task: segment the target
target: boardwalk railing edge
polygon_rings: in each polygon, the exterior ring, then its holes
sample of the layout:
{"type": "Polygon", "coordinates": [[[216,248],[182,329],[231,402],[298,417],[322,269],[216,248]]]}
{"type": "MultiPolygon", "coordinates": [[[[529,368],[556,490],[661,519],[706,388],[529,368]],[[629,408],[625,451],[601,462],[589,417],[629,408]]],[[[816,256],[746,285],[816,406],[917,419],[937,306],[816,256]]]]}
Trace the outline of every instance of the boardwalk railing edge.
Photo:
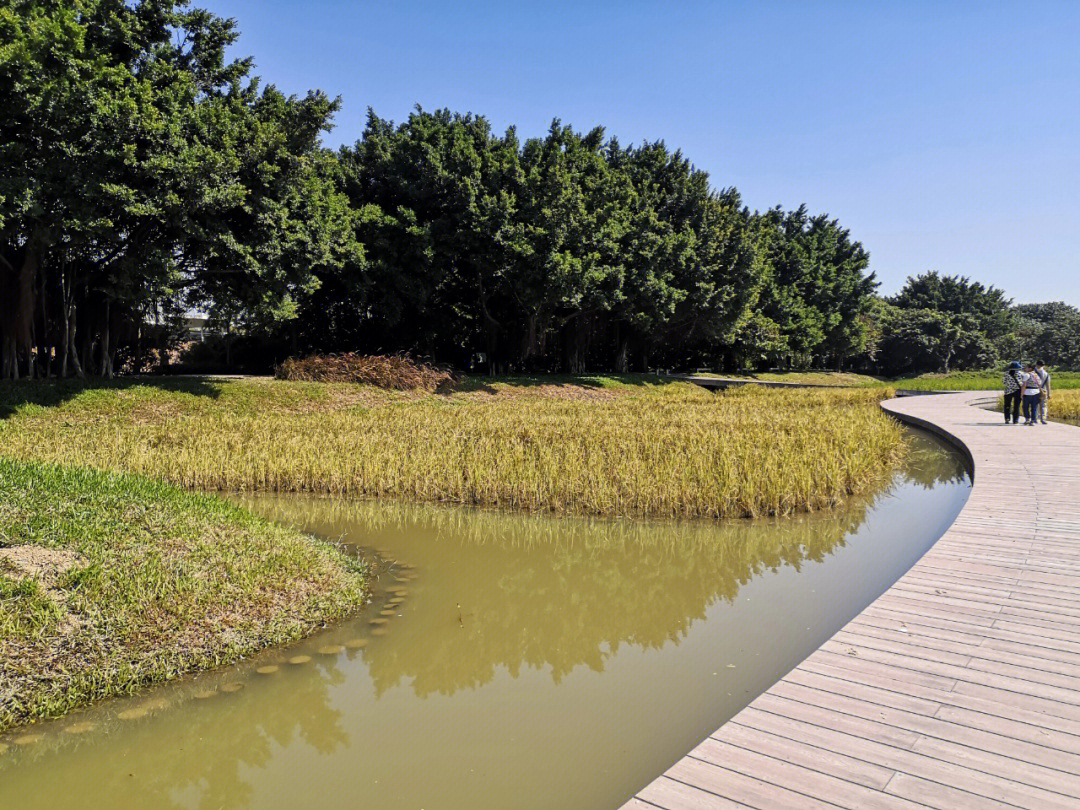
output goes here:
{"type": "MultiPolygon", "coordinates": [[[[964,441],[948,430],[933,421],[899,411],[888,406],[903,397],[899,395],[887,400],[883,400],[880,404],[883,411],[903,424],[910,425],[934,434],[947,442],[961,453],[965,459],[972,482],[974,482],[976,472],[973,454],[964,441]]],[[[994,394],[976,399],[968,400],[967,405],[974,407],[981,407],[995,403],[998,395],[994,394]]],[[[959,394],[970,392],[942,392],[940,393],[959,394]]]]}

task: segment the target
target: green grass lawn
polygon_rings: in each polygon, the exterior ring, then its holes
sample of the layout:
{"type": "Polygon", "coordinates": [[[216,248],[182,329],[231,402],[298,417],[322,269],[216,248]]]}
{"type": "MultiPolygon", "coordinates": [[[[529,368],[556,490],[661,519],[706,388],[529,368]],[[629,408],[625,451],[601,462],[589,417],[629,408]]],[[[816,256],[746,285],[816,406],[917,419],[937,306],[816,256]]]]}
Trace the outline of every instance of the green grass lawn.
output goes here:
{"type": "Polygon", "coordinates": [[[270,523],[216,497],[190,493],[145,477],[0,458],[0,729],[61,713],[97,698],[131,692],[143,685],[233,661],[262,647],[291,640],[359,607],[366,598],[366,569],[321,542],[270,523]]]}
{"type": "MultiPolygon", "coordinates": [[[[897,390],[995,390],[1001,388],[1004,368],[998,370],[953,372],[946,374],[929,373],[914,377],[890,379],[852,373],[816,371],[802,372],[766,372],[748,375],[705,373],[701,376],[712,376],[739,379],[850,387],[891,387],[897,390]]],[[[1058,389],[1080,389],[1080,371],[1052,371],[1054,387],[1058,389]]]]}
{"type": "MultiPolygon", "coordinates": [[[[997,390],[1002,388],[1004,369],[998,370],[975,372],[954,372],[947,375],[937,374],[927,374],[912,378],[892,380],[887,383],[899,390],[997,390]]],[[[1080,372],[1072,371],[1052,371],[1053,387],[1057,389],[1080,389],[1080,372]]]]}
{"type": "Polygon", "coordinates": [[[881,387],[889,384],[885,381],[873,376],[848,372],[818,371],[793,371],[789,372],[762,372],[750,374],[726,374],[705,372],[700,375],[752,381],[793,383],[807,385],[845,387],[881,387]]]}

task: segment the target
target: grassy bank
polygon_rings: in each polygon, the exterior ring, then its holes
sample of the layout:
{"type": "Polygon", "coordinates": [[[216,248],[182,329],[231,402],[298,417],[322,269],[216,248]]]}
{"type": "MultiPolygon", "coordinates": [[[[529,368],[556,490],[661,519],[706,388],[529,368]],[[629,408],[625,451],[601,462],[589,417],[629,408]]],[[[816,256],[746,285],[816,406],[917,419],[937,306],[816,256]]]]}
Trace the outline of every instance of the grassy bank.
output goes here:
{"type": "Polygon", "coordinates": [[[61,713],[97,698],[134,691],[139,686],[232,661],[261,647],[290,640],[360,605],[366,596],[364,570],[309,537],[275,526],[215,497],[193,494],[143,477],[0,458],[0,728],[61,713]]]}
{"type": "MultiPolygon", "coordinates": [[[[820,386],[880,388],[887,387],[899,390],[941,391],[962,390],[995,390],[1001,388],[1004,369],[987,371],[953,372],[946,374],[929,373],[914,377],[887,379],[854,373],[817,371],[799,372],[773,372],[748,375],[706,373],[702,375],[767,382],[781,382],[820,386]]],[[[1054,376],[1054,387],[1060,389],[1080,389],[1080,371],[1055,371],[1054,376]]]]}
{"type": "Polygon", "coordinates": [[[882,379],[874,376],[848,372],[818,371],[792,371],[788,372],[762,372],[750,374],[728,374],[705,372],[700,376],[710,376],[741,380],[768,382],[779,382],[803,385],[838,387],[882,387],[888,385],[882,379]]]}
{"type": "Polygon", "coordinates": [[[574,380],[473,381],[466,389],[450,395],[385,391],[365,386],[260,380],[177,380],[80,388],[68,383],[8,387],[0,396],[0,409],[10,413],[0,424],[0,439],[7,455],[136,472],[191,488],[257,491],[306,491],[599,514],[714,517],[774,514],[825,507],[879,483],[903,449],[900,429],[876,407],[885,390],[765,390],[750,387],[717,396],[693,385],[646,378],[581,378],[574,380]]]}
{"type": "MultiPolygon", "coordinates": [[[[888,384],[900,390],[1001,390],[1004,369],[993,371],[971,372],[956,372],[948,374],[926,374],[918,377],[894,380],[888,384]]],[[[1072,371],[1057,371],[1052,374],[1054,389],[1080,389],[1080,372],[1072,371]]]]}

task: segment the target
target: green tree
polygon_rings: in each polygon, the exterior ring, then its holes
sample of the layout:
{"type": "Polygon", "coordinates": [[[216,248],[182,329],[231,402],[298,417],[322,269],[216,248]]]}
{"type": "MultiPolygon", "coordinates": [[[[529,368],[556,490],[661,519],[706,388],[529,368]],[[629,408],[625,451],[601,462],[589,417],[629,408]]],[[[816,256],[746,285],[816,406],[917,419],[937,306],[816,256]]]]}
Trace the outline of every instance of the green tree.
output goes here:
{"type": "Polygon", "coordinates": [[[1034,361],[1043,360],[1053,365],[1080,369],[1080,309],[1061,302],[1053,303],[1018,305],[1013,310],[1020,320],[1018,327],[1017,352],[1034,361]]]}
{"type": "Polygon", "coordinates": [[[783,338],[784,361],[787,366],[806,367],[817,362],[829,362],[839,369],[848,358],[865,350],[868,333],[867,314],[877,283],[873,273],[866,274],[870,256],[836,220],[823,215],[811,217],[804,206],[786,213],[777,207],[754,219],[761,235],[766,271],[766,279],[759,308],[762,315],[778,325],[783,338]]]}
{"type": "Polygon", "coordinates": [[[48,372],[55,357],[61,373],[91,371],[111,376],[118,341],[139,334],[147,317],[188,291],[198,300],[236,310],[284,311],[293,288],[310,284],[310,268],[348,248],[350,211],[331,197],[333,188],[315,145],[336,105],[317,93],[298,101],[248,79],[249,61],[225,59],[225,51],[236,39],[234,23],[173,0],[82,0],[72,3],[14,0],[0,10],[0,99],[7,114],[0,121],[0,296],[6,309],[0,322],[0,369],[5,377],[48,372]]]}
{"type": "Polygon", "coordinates": [[[1015,327],[1015,317],[1011,309],[1011,302],[1000,289],[972,281],[965,277],[942,275],[933,270],[921,275],[910,277],[899,293],[890,299],[891,304],[904,309],[924,309],[960,316],[969,316],[975,323],[975,328],[994,348],[999,354],[1004,351],[1005,342],[1015,327]]]}
{"type": "Polygon", "coordinates": [[[946,374],[951,370],[989,367],[995,360],[995,348],[980,331],[977,319],[973,315],[944,312],[933,310],[895,307],[889,307],[882,322],[878,365],[890,377],[936,370],[946,374]]]}

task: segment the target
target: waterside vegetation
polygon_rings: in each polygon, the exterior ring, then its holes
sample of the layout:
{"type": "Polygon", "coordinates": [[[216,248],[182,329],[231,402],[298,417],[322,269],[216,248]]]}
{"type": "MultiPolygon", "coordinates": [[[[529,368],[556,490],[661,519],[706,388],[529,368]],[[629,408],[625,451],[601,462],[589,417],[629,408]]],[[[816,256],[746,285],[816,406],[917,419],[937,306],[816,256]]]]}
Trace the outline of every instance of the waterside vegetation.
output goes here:
{"type": "MultiPolygon", "coordinates": [[[[898,390],[955,391],[972,390],[982,390],[993,391],[1002,389],[1004,369],[987,371],[955,372],[948,374],[927,374],[911,378],[892,380],[888,384],[898,390]]],[[[1053,371],[1053,385],[1055,390],[1080,388],[1080,372],[1072,371],[1053,371]]]]}
{"type": "Polygon", "coordinates": [[[98,698],[132,692],[144,685],[234,661],[261,648],[295,639],[359,607],[367,597],[366,568],[319,541],[273,524],[217,497],[190,493],[146,477],[0,458],[0,731],[17,724],[57,715],[98,698]]]}
{"type": "Polygon", "coordinates": [[[1048,413],[1050,419],[1070,422],[1076,424],[1080,424],[1080,390],[1055,390],[1051,397],[1048,413]]]}
{"type": "Polygon", "coordinates": [[[389,391],[370,386],[261,380],[179,379],[148,383],[120,382],[84,385],[69,381],[8,385],[0,395],[0,409],[11,414],[0,426],[6,455],[134,472],[189,488],[234,491],[316,492],[590,514],[701,517],[761,516],[825,508],[879,483],[903,451],[902,431],[876,407],[889,389],[768,391],[754,386],[718,395],[686,383],[671,383],[655,377],[497,381],[474,380],[451,394],[389,391]]]}
{"type": "MultiPolygon", "coordinates": [[[[938,391],[997,390],[1002,387],[1003,369],[983,371],[958,371],[947,373],[928,373],[913,377],[887,379],[864,374],[820,371],[766,372],[751,374],[724,374],[716,372],[701,372],[700,375],[761,382],[781,382],[799,385],[864,388],[873,387],[886,387],[901,391],[938,391]]],[[[1054,389],[1080,389],[1080,372],[1052,370],[1054,389]]]]}

